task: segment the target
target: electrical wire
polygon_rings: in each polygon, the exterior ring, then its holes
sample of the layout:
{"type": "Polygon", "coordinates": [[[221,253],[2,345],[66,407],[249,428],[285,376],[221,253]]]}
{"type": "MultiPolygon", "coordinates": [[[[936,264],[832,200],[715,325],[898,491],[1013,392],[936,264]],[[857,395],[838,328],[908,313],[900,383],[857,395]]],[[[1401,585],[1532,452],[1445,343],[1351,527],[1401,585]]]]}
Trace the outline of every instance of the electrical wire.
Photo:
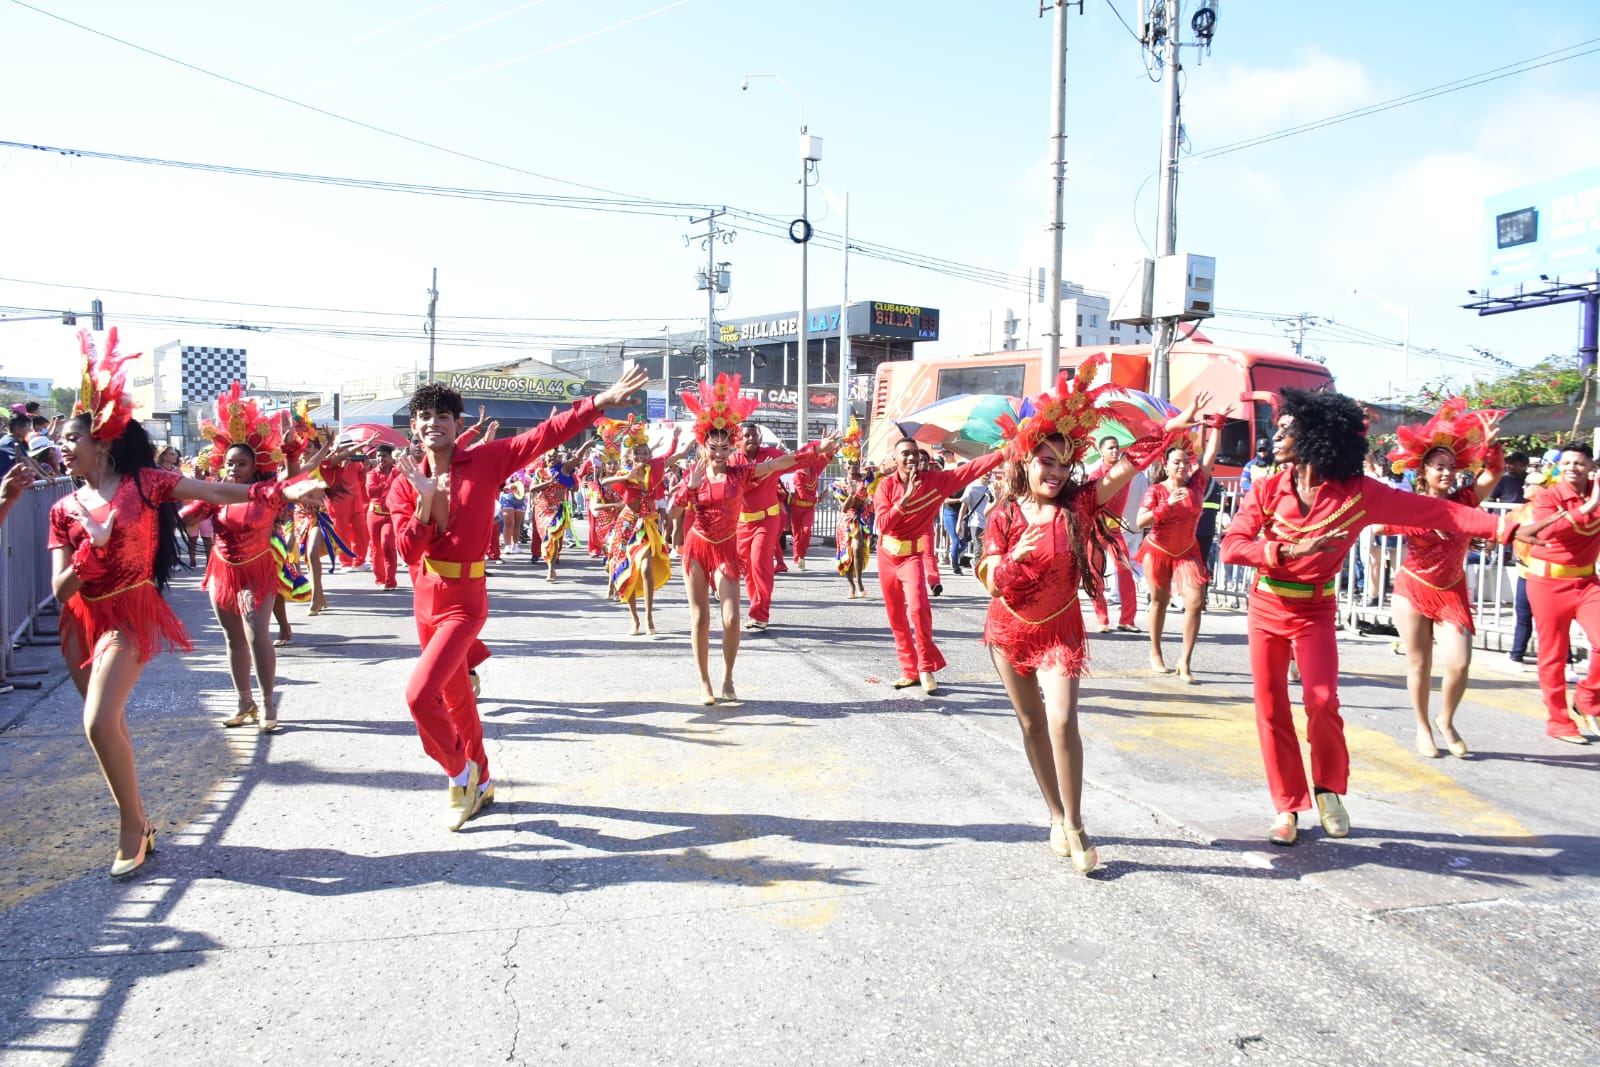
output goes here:
{"type": "Polygon", "coordinates": [[[1411,93],[1266,134],[1230,143],[1195,154],[1194,159],[1210,159],[1313,131],[1492,82],[1599,52],[1600,37],[1411,93]]]}
{"type": "Polygon", "coordinates": [[[1126,20],[1118,9],[1114,0],[1106,0],[1106,4],[1131,37],[1137,42],[1141,44],[1143,43],[1139,35],[1126,20]]]}

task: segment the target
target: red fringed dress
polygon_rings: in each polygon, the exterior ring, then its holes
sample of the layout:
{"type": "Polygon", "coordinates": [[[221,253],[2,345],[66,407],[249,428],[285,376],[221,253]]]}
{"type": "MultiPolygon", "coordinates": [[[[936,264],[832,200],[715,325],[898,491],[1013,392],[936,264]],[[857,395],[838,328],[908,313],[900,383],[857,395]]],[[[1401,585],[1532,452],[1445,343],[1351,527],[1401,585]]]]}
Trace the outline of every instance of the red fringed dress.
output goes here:
{"type": "MultiPolygon", "coordinates": [[[[1030,525],[1019,505],[1013,500],[991,512],[984,540],[984,557],[997,557],[989,578],[995,591],[986,614],[983,641],[1001,654],[1021,676],[1030,676],[1040,669],[1056,670],[1074,678],[1087,674],[1088,658],[1084,625],[1078,597],[1080,575],[1072,552],[1071,533],[1065,513],[1058,509],[1048,521],[1048,530],[1033,552],[1021,561],[1011,560],[1010,553],[1030,525]]],[[[1098,508],[1096,482],[1089,482],[1076,491],[1069,506],[1076,509],[1078,530],[1092,532],[1098,508]]]]}
{"type": "Polygon", "coordinates": [[[617,547],[608,562],[613,586],[623,600],[634,599],[643,589],[643,573],[646,561],[650,561],[652,586],[659,591],[671,578],[671,558],[660,530],[660,514],[656,504],[664,495],[666,460],[658,457],[635,469],[619,487],[622,505],[612,533],[617,547]]]}
{"type": "Polygon", "coordinates": [[[705,478],[697,488],[691,489],[686,478],[677,491],[677,502],[686,506],[691,522],[682,547],[682,559],[686,576],[694,562],[698,562],[710,581],[716,582],[719,570],[736,583],[741,577],[737,540],[740,508],[744,489],[753,466],[729,466],[721,478],[705,478]]]}
{"type": "MultiPolygon", "coordinates": [[[[1406,535],[1406,549],[1404,560],[1395,578],[1393,595],[1404,597],[1423,615],[1437,623],[1457,626],[1469,635],[1475,632],[1471,604],[1465,579],[1465,558],[1473,537],[1467,534],[1412,527],[1389,527],[1383,532],[1406,535]]],[[[1479,506],[1475,488],[1467,485],[1445,499],[1474,509],[1479,506]]]]}
{"type": "Polygon", "coordinates": [[[264,482],[266,499],[222,506],[203,501],[189,501],[179,512],[188,526],[209,518],[213,523],[215,542],[201,587],[209,591],[214,605],[220,610],[239,615],[248,614],[239,602],[240,593],[250,592],[256,607],[270,603],[279,591],[281,567],[272,545],[276,519],[284,503],[282,483],[264,482]]]}
{"type": "Polygon", "coordinates": [[[112,511],[116,515],[106,544],[95,549],[84,526],[66,510],[67,498],[53,504],[49,517],[49,549],[70,548],[74,570],[82,580],[81,589],[62,606],[60,632],[64,657],[75,640],[83,657],[79,666],[89,666],[101,637],[115,630],[135,647],[140,663],[146,662],[164,646],[170,650],[191,651],[193,646],[185,629],[157,589],[153,579],[159,536],[159,506],[174,500],[172,493],[182,474],[147,468],[122,476],[110,504],[89,511],[94,520],[104,522],[112,511]]]}
{"type": "Polygon", "coordinates": [[[1190,591],[1198,592],[1210,579],[1196,537],[1196,532],[1209,479],[1197,470],[1187,482],[1188,497],[1176,504],[1171,501],[1171,491],[1166,483],[1150,486],[1141,503],[1141,509],[1153,512],[1154,519],[1134,558],[1141,562],[1152,588],[1160,587],[1176,598],[1190,591]]]}

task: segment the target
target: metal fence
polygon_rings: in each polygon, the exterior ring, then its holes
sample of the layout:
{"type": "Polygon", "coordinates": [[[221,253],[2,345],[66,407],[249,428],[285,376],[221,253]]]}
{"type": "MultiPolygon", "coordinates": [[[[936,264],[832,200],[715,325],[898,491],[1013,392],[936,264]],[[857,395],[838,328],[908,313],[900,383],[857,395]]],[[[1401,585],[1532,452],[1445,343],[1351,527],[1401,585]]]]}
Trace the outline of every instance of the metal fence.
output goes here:
{"type": "Polygon", "coordinates": [[[13,507],[0,530],[0,624],[6,637],[0,656],[0,693],[16,688],[39,688],[42,683],[28,677],[46,673],[43,668],[23,668],[16,663],[15,652],[18,646],[41,641],[40,618],[57,610],[51,587],[51,561],[47,549],[49,512],[52,505],[71,490],[70,478],[38,481],[13,507]]]}

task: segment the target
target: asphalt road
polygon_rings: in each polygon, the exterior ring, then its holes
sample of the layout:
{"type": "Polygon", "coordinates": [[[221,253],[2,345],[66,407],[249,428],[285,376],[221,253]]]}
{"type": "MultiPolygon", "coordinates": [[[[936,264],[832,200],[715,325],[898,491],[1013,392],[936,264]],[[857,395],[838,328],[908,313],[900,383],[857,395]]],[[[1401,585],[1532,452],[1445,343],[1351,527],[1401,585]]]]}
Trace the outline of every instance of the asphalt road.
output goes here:
{"type": "Polygon", "coordinates": [[[940,697],[890,690],[897,670],[878,597],[852,603],[818,549],[810,572],[780,576],[772,630],[746,639],[737,672],[741,704],[699,708],[681,583],[664,590],[659,638],[628,638],[626,613],[603,600],[598,565],[577,560],[554,586],[524,562],[494,567],[483,704],[498,802],[458,835],[443,829],[444,781],[421,751],[401,698],[415,644],[409,592],[376,592],[367,573],[331,578],[333,611],[300,624],[282,659],[284,730],[268,738],[217,727],[232,705],[219,633],[193,577],[171,593],[196,635],[199,652],[152,663],[129,710],[148,804],[160,830],[159,851],[132,880],[108,880],[116,819],[78,724],[80,704],[58,667],[42,692],[0,698],[0,1060],[6,1063],[259,1062],[768,1062],[800,1056],[831,1062],[1600,1064],[1595,995],[1600,745],[1580,750],[1544,739],[1535,680],[1478,666],[1459,724],[1475,755],[1426,762],[1412,752],[1400,661],[1382,641],[1346,641],[1343,697],[1353,757],[1351,837],[1337,842],[1308,827],[1295,849],[1273,850],[1248,691],[1242,613],[1208,614],[1194,688],[1146,674],[1143,636],[1096,637],[1082,704],[1089,782],[1084,805],[1104,866],[1087,879],[1046,849],[1046,813],[1022,754],[1016,723],[978,639],[985,600],[971,577],[949,579],[935,621],[949,665],[940,697]]]}

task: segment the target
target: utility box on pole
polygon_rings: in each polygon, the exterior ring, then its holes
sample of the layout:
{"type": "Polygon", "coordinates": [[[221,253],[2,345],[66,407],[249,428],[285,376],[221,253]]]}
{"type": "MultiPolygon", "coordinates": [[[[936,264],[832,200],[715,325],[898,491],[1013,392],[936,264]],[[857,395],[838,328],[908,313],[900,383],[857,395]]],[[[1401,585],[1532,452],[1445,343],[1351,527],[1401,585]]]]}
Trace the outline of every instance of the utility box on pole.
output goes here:
{"type": "Polygon", "coordinates": [[[1113,323],[1125,323],[1147,327],[1154,321],[1152,312],[1154,283],[1155,261],[1149,258],[1142,258],[1135,266],[1123,288],[1113,299],[1108,320],[1113,323]]]}
{"type": "Polygon", "coordinates": [[[1155,262],[1151,307],[1151,314],[1158,319],[1194,320],[1213,317],[1215,313],[1214,295],[1215,257],[1195,255],[1160,256],[1155,262]]]}

